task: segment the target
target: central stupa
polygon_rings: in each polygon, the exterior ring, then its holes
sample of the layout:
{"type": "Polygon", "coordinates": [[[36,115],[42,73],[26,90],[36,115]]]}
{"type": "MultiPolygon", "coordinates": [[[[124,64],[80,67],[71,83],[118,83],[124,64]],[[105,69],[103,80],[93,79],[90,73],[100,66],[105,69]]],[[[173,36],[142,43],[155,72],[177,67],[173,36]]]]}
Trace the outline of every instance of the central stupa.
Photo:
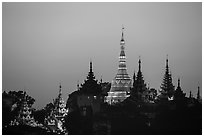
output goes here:
{"type": "Polygon", "coordinates": [[[130,92],[131,83],[131,79],[128,74],[127,71],[126,63],[125,48],[124,32],[124,26],[122,29],[122,35],[120,43],[121,46],[121,50],[119,58],[119,64],[118,71],[115,77],[112,81],[111,84],[111,88],[109,92],[108,91],[108,96],[106,98],[106,102],[110,103],[108,104],[113,104],[124,101],[127,97],[130,92]]]}

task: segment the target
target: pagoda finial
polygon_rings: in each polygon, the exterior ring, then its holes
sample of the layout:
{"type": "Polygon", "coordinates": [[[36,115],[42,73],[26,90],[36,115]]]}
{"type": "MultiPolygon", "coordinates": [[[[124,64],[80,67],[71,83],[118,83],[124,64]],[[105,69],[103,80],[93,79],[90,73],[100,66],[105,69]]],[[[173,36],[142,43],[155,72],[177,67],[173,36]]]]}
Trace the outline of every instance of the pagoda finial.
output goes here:
{"type": "Polygon", "coordinates": [[[92,60],[90,60],[90,72],[92,72],[92,60]]]}
{"type": "Polygon", "coordinates": [[[90,61],[90,70],[87,77],[88,80],[92,80],[95,79],[94,72],[93,74],[92,67],[92,61],[90,61]]]}
{"type": "Polygon", "coordinates": [[[178,87],[180,87],[180,76],[178,79],[178,87]]]}
{"type": "Polygon", "coordinates": [[[124,28],[125,30],[123,23],[122,25],[122,37],[124,40],[123,32],[124,34],[124,28]]]}
{"type": "Polygon", "coordinates": [[[167,53],[166,60],[166,68],[168,68],[168,55],[167,53]]]}
{"type": "Polygon", "coordinates": [[[141,71],[141,60],[139,55],[139,71],[141,71]]]}
{"type": "Polygon", "coordinates": [[[122,24],[122,32],[121,43],[124,43],[124,26],[122,24]]]}

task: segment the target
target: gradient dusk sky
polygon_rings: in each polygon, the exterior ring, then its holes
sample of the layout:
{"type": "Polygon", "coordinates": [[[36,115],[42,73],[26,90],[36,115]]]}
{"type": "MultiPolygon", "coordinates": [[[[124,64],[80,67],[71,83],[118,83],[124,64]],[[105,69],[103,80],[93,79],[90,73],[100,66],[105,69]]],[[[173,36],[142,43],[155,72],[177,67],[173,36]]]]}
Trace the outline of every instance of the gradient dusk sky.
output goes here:
{"type": "Polygon", "coordinates": [[[99,81],[102,75],[103,81],[111,82],[117,72],[120,49],[121,28],[123,23],[125,28],[124,33],[126,44],[125,50],[127,58],[127,68],[129,76],[132,77],[134,70],[138,72],[138,60],[140,55],[142,62],[142,70],[145,81],[152,88],[159,89],[165,72],[165,64],[166,56],[168,53],[170,70],[172,74],[174,86],[177,87],[177,80],[180,76],[182,90],[189,96],[190,89],[193,93],[195,98],[198,86],[202,86],[202,2],[192,3],[124,3],[69,3],[2,3],[2,9],[2,90],[27,90],[27,93],[36,99],[34,107],[41,108],[51,101],[57,96],[59,89],[59,84],[61,81],[64,100],[67,100],[68,94],[76,90],[78,80],[81,84],[85,80],[89,70],[89,63],[92,59],[94,74],[99,81]]]}

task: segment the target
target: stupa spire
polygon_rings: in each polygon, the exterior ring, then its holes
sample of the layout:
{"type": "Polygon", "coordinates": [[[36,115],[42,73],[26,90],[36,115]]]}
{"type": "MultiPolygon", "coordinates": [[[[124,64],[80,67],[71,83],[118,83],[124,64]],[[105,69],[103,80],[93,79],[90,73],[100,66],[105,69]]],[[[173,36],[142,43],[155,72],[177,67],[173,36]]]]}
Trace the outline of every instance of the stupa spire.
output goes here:
{"type": "Polygon", "coordinates": [[[124,49],[125,51],[125,46],[124,33],[124,27],[122,27],[122,35],[120,43],[121,47],[120,58],[125,58],[125,52],[124,49]]]}
{"type": "Polygon", "coordinates": [[[124,26],[122,24],[122,33],[121,42],[124,42],[124,26]]]}
{"type": "Polygon", "coordinates": [[[120,43],[121,47],[121,50],[119,58],[119,63],[118,72],[116,76],[115,77],[112,82],[110,92],[109,90],[108,95],[106,99],[109,104],[113,104],[119,102],[121,102],[127,98],[127,92],[128,94],[130,93],[131,83],[131,79],[127,73],[126,62],[125,49],[124,32],[124,27],[122,27],[122,35],[120,43]]]}

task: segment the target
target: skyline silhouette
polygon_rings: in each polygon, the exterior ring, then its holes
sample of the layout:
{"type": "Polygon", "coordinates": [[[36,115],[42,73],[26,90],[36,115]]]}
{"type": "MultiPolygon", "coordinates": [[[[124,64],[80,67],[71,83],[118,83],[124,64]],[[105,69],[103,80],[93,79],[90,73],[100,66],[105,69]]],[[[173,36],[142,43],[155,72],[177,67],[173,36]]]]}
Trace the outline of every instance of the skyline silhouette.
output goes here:
{"type": "Polygon", "coordinates": [[[180,77],[180,84],[187,97],[191,90],[193,95],[196,98],[197,88],[199,85],[202,96],[202,11],[202,3],[7,3],[3,2],[2,7],[2,90],[8,91],[13,90],[26,90],[27,93],[36,99],[34,107],[41,108],[54,99],[58,93],[59,82],[61,83],[63,97],[66,101],[69,94],[77,89],[77,80],[81,84],[85,80],[89,70],[89,61],[92,60],[93,64],[93,71],[98,81],[100,81],[101,75],[104,82],[111,82],[117,72],[118,60],[120,49],[121,28],[123,23],[125,28],[124,32],[124,36],[126,43],[125,50],[127,59],[126,61],[128,73],[132,80],[134,71],[138,72],[138,61],[140,56],[142,63],[142,71],[146,84],[159,91],[165,71],[165,67],[166,55],[168,54],[170,72],[171,72],[174,86],[177,87],[177,81],[180,77]]]}

